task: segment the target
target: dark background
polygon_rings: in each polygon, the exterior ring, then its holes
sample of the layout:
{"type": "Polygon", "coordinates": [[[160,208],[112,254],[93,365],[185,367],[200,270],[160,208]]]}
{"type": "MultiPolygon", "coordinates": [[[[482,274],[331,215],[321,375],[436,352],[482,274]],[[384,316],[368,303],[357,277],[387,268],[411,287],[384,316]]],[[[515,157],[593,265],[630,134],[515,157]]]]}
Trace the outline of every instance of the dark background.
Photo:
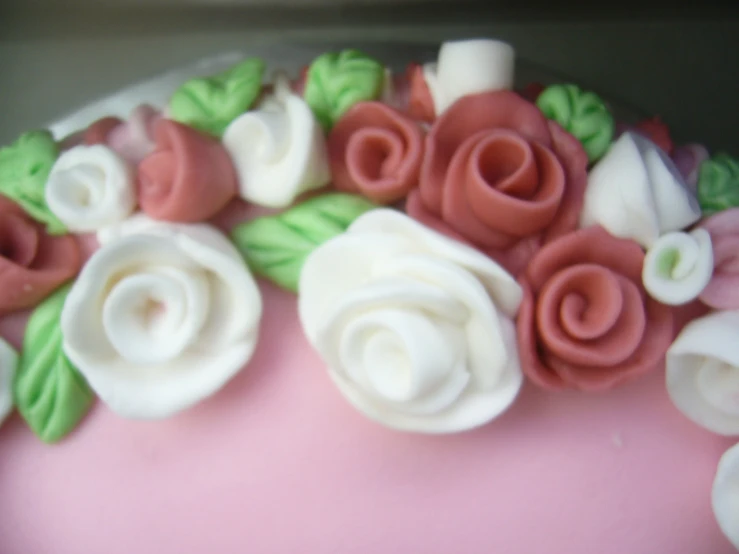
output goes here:
{"type": "Polygon", "coordinates": [[[505,2],[451,1],[443,2],[376,0],[372,2],[337,0],[204,0],[188,2],[177,0],[25,0],[0,0],[0,96],[4,113],[0,121],[0,144],[12,140],[17,134],[126,85],[204,56],[235,49],[247,52],[250,45],[262,43],[332,41],[340,43],[404,41],[438,43],[446,39],[479,36],[496,37],[513,43],[519,57],[595,90],[614,101],[647,114],[660,115],[668,123],[677,142],[696,141],[739,155],[739,2],[705,1],[684,6],[591,2],[587,4],[533,1],[505,2]]]}

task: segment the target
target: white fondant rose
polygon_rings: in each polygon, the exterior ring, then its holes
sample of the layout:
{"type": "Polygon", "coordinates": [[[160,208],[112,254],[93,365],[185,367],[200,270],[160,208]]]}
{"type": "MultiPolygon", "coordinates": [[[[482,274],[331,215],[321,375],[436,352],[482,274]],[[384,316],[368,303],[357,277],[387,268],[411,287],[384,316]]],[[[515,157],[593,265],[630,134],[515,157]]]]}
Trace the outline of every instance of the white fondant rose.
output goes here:
{"type": "Polygon", "coordinates": [[[238,177],[241,197],[258,205],[275,208],[286,207],[301,193],[324,186],[331,180],[323,132],[307,103],[299,96],[290,92],[289,85],[281,78],[276,78],[275,93],[267,98],[257,110],[249,111],[235,119],[225,130],[222,141],[234,164],[238,177]]]}
{"type": "Polygon", "coordinates": [[[669,305],[679,305],[687,303],[698,297],[710,281],[713,273],[713,251],[710,234],[705,229],[696,229],[690,233],[674,232],[663,235],[650,247],[645,256],[642,276],[645,289],[656,300],[669,305]]]}
{"type": "Polygon", "coordinates": [[[94,231],[125,219],[134,209],[136,204],[134,174],[126,161],[108,147],[101,145],[86,146],[80,145],[62,153],[52,168],[45,189],[45,196],[48,207],[69,230],[75,232],[85,232],[94,231]]]}
{"type": "Polygon", "coordinates": [[[512,89],[514,81],[515,50],[505,42],[488,39],[476,39],[445,42],[440,49],[437,62],[424,65],[423,69],[424,77],[434,103],[435,113],[439,115],[460,98],[466,95],[495,90],[512,89]]]}
{"type": "Polygon", "coordinates": [[[724,311],[713,313],[694,320],[686,326],[668,350],[666,355],[667,389],[674,404],[692,421],[713,432],[724,435],[739,435],[739,342],[739,311],[724,311]]]}
{"type": "Polygon", "coordinates": [[[218,230],[206,224],[182,225],[152,222],[141,216],[124,223],[106,236],[106,242],[85,265],[66,300],[61,317],[64,351],[103,401],[114,411],[128,418],[162,418],[186,408],[217,391],[251,359],[256,345],[262,306],[259,290],[237,251],[218,230]]]}
{"type": "Polygon", "coordinates": [[[581,226],[600,224],[614,236],[634,240],[648,249],[663,233],[685,229],[701,217],[701,210],[696,198],[687,186],[677,168],[664,151],[649,140],[636,133],[625,132],[611,147],[606,155],[590,170],[581,215],[581,226]]]}
{"type": "Polygon", "coordinates": [[[12,387],[18,361],[18,356],[14,349],[4,340],[0,337],[0,425],[13,409],[13,398],[12,387]]]}
{"type": "Polygon", "coordinates": [[[720,528],[735,548],[739,549],[739,443],[725,452],[718,465],[712,489],[712,503],[713,511],[720,528]]]}
{"type": "Polygon", "coordinates": [[[391,428],[432,433],[460,431],[484,424],[504,411],[514,400],[522,383],[513,321],[523,294],[515,280],[494,262],[473,249],[434,232],[401,213],[387,209],[377,209],[360,216],[345,233],[323,244],[309,255],[303,267],[299,287],[299,314],[308,339],[325,360],[331,377],[351,403],[365,415],[391,428]]]}

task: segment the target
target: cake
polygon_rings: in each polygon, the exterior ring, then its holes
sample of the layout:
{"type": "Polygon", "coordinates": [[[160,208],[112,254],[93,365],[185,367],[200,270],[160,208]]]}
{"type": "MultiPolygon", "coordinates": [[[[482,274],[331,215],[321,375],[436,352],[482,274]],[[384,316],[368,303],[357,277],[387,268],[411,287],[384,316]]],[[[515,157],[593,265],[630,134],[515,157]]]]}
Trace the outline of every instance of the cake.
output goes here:
{"type": "Polygon", "coordinates": [[[599,94],[565,82],[517,86],[515,49],[499,40],[480,39],[444,43],[436,60],[420,60],[399,72],[355,48],[326,52],[293,75],[256,58],[232,60],[229,69],[184,79],[163,105],[139,105],[126,118],[116,113],[84,123],[74,133],[31,130],[0,151],[0,463],[0,553],[362,553],[729,553],[739,544],[739,407],[739,280],[739,161],[696,144],[675,144],[662,120],[620,121],[599,94]]]}

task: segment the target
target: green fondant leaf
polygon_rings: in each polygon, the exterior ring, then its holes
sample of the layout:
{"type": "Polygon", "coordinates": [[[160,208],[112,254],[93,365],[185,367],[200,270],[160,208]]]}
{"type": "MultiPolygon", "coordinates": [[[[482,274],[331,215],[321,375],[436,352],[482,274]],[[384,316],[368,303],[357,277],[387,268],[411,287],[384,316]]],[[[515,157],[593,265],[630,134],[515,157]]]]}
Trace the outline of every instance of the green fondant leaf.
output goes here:
{"type": "Polygon", "coordinates": [[[297,292],[300,272],[307,256],[319,245],[344,232],[357,217],[376,206],[360,196],[335,193],[317,197],[300,204],[278,215],[259,218],[239,225],[232,232],[232,239],[254,271],[290,291],[297,292]]]}
{"type": "Polygon", "coordinates": [[[66,234],[66,228],[48,208],[45,198],[45,187],[50,171],[58,156],[58,147],[49,131],[31,131],[21,135],[12,145],[0,149],[0,194],[9,198],[21,206],[30,217],[46,225],[49,234],[66,234]]]}
{"type": "Polygon", "coordinates": [[[725,153],[721,153],[702,163],[699,171],[698,194],[698,199],[704,215],[709,215],[720,211],[739,206],[739,160],[725,153]]]}
{"type": "Polygon", "coordinates": [[[581,90],[578,86],[570,84],[561,84],[547,87],[538,98],[536,104],[546,117],[557,122],[580,141],[591,163],[596,161],[606,153],[613,139],[615,128],[614,119],[602,99],[594,93],[581,90]]]}
{"type": "Polygon", "coordinates": [[[317,119],[326,130],[330,129],[341,116],[351,107],[358,102],[374,100],[381,96],[385,78],[385,68],[381,63],[357,50],[350,49],[339,52],[325,53],[315,59],[309,68],[305,88],[304,97],[317,119]]]}
{"type": "Polygon", "coordinates": [[[90,409],[94,400],[94,395],[84,379],[62,351],[62,334],[60,326],[60,318],[63,305],[71,286],[67,285],[57,291],[34,310],[26,328],[22,350],[14,383],[14,397],[17,408],[35,434],[43,441],[49,443],[57,442],[73,430],[90,409]]]}
{"type": "Polygon", "coordinates": [[[221,136],[230,122],[249,109],[260,93],[265,64],[261,59],[251,57],[223,73],[209,77],[193,79],[182,85],[172,96],[169,106],[172,119],[217,136],[221,136]]]}

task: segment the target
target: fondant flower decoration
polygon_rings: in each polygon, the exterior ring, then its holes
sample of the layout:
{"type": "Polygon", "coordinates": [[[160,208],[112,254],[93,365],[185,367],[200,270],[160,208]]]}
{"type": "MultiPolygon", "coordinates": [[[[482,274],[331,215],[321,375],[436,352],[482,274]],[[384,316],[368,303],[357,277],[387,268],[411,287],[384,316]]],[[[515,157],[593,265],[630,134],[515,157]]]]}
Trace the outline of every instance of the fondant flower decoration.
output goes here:
{"type": "Polygon", "coordinates": [[[538,97],[536,103],[546,117],[558,122],[563,128],[577,138],[583,146],[591,162],[598,160],[605,154],[612,142],[615,129],[615,122],[610,112],[601,98],[593,92],[583,90],[576,85],[570,84],[549,85],[538,97]]]}
{"type": "Polygon", "coordinates": [[[64,283],[76,275],[81,265],[81,257],[77,241],[70,235],[55,237],[46,234],[42,226],[28,217],[19,206],[0,196],[0,315],[15,311],[33,307],[64,283]]]}
{"type": "Polygon", "coordinates": [[[576,228],[587,179],[587,156],[579,142],[555,122],[548,122],[537,107],[513,92],[499,91],[467,96],[459,100],[434,123],[426,139],[426,153],[421,167],[420,187],[409,194],[406,210],[412,217],[448,235],[465,240],[484,251],[516,276],[520,273],[541,244],[576,228]]]}
{"type": "Polygon", "coordinates": [[[101,399],[114,412],[129,418],[164,418],[189,407],[218,391],[249,361],[255,349],[262,309],[261,297],[255,282],[237,251],[219,231],[205,224],[189,225],[163,224],[138,215],[122,223],[119,228],[106,233],[106,241],[84,267],[68,296],[61,317],[64,352],[101,399]]]}
{"type": "Polygon", "coordinates": [[[223,144],[230,156],[236,171],[241,196],[246,200],[259,205],[274,208],[281,208],[290,205],[301,193],[326,186],[331,178],[323,133],[310,108],[304,100],[291,92],[286,79],[277,78],[273,93],[263,101],[259,107],[240,116],[227,127],[223,137],[223,144]]]}
{"type": "Polygon", "coordinates": [[[339,190],[352,193],[359,193],[376,203],[389,204],[405,198],[411,189],[417,186],[423,153],[423,133],[418,124],[400,112],[380,102],[363,102],[355,105],[340,119],[329,134],[327,143],[334,185],[339,190]]]}
{"type": "Polygon", "coordinates": [[[697,195],[697,190],[700,168],[704,162],[710,158],[709,153],[705,146],[698,144],[692,143],[677,147],[673,150],[672,159],[691,191],[697,195]]]}
{"type": "Polygon", "coordinates": [[[11,199],[23,208],[26,213],[35,220],[44,224],[49,234],[59,235],[66,232],[65,227],[48,208],[45,201],[45,185],[50,171],[58,155],[58,148],[51,134],[46,131],[30,131],[20,136],[12,145],[0,149],[0,195],[11,199]]]}
{"type": "Polygon", "coordinates": [[[685,304],[697,298],[710,282],[714,265],[711,237],[707,230],[698,228],[689,233],[675,232],[664,234],[650,247],[646,254],[643,267],[642,276],[645,289],[654,298],[666,305],[680,305],[685,304]]]}
{"type": "Polygon", "coordinates": [[[721,458],[718,465],[713,483],[711,497],[713,513],[721,530],[734,547],[739,551],[739,444],[728,449],[721,458]]]}
{"type": "Polygon", "coordinates": [[[386,74],[384,66],[378,61],[357,50],[349,49],[338,52],[328,52],[321,55],[313,61],[308,70],[304,91],[304,97],[322,127],[327,130],[350,108],[358,102],[375,100],[381,97],[384,91],[386,74]]]}
{"type": "Polygon", "coordinates": [[[173,119],[204,132],[219,136],[234,119],[249,109],[261,92],[265,64],[260,58],[250,58],[238,64],[232,68],[218,75],[193,79],[182,85],[173,95],[170,101],[167,114],[173,119]]]}
{"type": "Polygon", "coordinates": [[[427,433],[444,433],[460,431],[481,425],[501,414],[514,401],[522,383],[513,322],[521,296],[520,286],[501,267],[471,248],[455,242],[390,209],[377,209],[358,217],[345,233],[321,245],[308,256],[300,277],[298,306],[300,318],[308,339],[327,364],[329,375],[349,402],[364,415],[390,428],[427,433]]]}
{"type": "Polygon", "coordinates": [[[80,145],[62,153],[52,168],[46,186],[45,194],[48,207],[67,228],[74,232],[91,232],[125,219],[132,213],[136,205],[135,180],[134,172],[127,162],[107,146],[99,145],[88,146],[80,145]]]}
{"type": "Polygon", "coordinates": [[[512,89],[514,81],[515,51],[510,45],[502,41],[487,39],[451,41],[443,43],[440,49],[437,62],[426,64],[422,70],[434,105],[434,109],[437,116],[445,112],[451,105],[464,96],[489,91],[512,89]]]}
{"type": "Polygon", "coordinates": [[[422,122],[430,123],[436,119],[436,114],[433,99],[424,75],[423,66],[413,63],[408,65],[406,72],[406,77],[408,85],[407,114],[413,119],[422,122]]]}
{"type": "Polygon", "coordinates": [[[731,208],[707,218],[701,222],[700,227],[706,230],[710,234],[713,248],[713,277],[700,296],[700,301],[714,309],[739,309],[739,208],[731,208]]]}
{"type": "Polygon", "coordinates": [[[536,254],[521,279],[524,295],[517,322],[518,344],[523,371],[535,384],[548,389],[574,388],[585,391],[604,390],[632,380],[658,367],[672,339],[673,317],[670,308],[647,296],[641,280],[644,253],[634,241],[614,238],[598,225],[570,233],[548,244],[536,254]]]}
{"type": "Polygon", "coordinates": [[[626,132],[614,143],[606,155],[590,170],[581,218],[581,226],[600,225],[616,237],[635,240],[647,249],[664,233],[683,230],[698,220],[701,215],[700,207],[674,164],[664,151],[638,133],[626,132]]]}
{"type": "Polygon", "coordinates": [[[122,157],[133,165],[137,165],[149,154],[153,151],[156,145],[154,137],[154,130],[155,124],[161,117],[161,113],[151,106],[145,104],[135,108],[126,122],[114,117],[109,117],[96,121],[86,130],[84,140],[87,145],[101,144],[109,147],[122,157]]]}
{"type": "Polygon", "coordinates": [[[0,338],[0,425],[4,421],[11,412],[14,405],[12,387],[18,361],[18,356],[15,351],[4,339],[0,338]]]}
{"type": "Polygon", "coordinates": [[[704,215],[709,215],[720,211],[739,206],[739,160],[721,152],[700,166],[698,186],[698,198],[704,215]]]}
{"type": "Polygon", "coordinates": [[[739,310],[714,312],[690,322],[682,331],[667,351],[666,359],[667,390],[676,407],[693,422],[715,433],[723,435],[739,435],[739,351],[736,347],[737,337],[739,333],[739,310]]]}
{"type": "Polygon", "coordinates": [[[196,130],[171,120],[161,119],[155,125],[156,149],[138,165],[138,200],[142,211],[154,219],[175,222],[200,222],[208,219],[224,208],[237,193],[237,180],[229,155],[219,141],[196,130]]]}

